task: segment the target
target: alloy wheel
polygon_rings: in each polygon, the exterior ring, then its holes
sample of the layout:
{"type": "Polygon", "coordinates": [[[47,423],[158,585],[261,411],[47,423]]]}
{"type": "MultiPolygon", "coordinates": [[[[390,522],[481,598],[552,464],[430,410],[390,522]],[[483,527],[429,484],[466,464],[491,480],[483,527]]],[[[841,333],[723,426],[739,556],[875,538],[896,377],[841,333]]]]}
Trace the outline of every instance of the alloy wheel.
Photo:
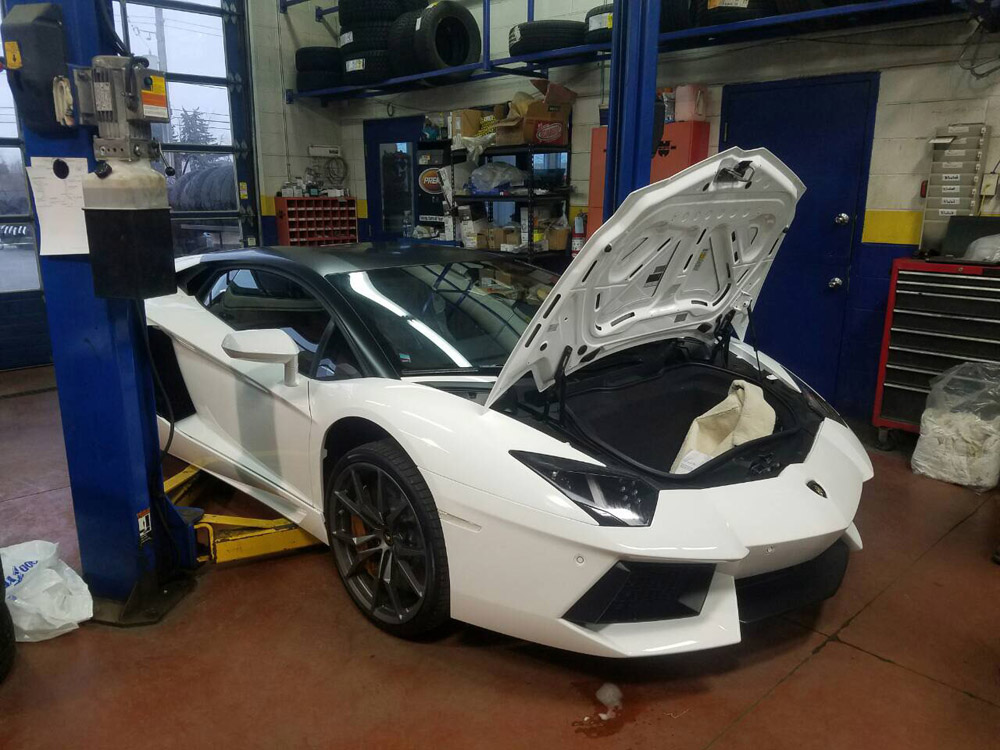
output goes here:
{"type": "Polygon", "coordinates": [[[409,497],[397,481],[379,466],[365,462],[356,462],[348,465],[335,479],[331,500],[331,544],[339,570],[352,596],[373,617],[388,624],[406,623],[417,614],[424,599],[428,581],[433,579],[433,559],[424,537],[419,518],[409,497]]]}

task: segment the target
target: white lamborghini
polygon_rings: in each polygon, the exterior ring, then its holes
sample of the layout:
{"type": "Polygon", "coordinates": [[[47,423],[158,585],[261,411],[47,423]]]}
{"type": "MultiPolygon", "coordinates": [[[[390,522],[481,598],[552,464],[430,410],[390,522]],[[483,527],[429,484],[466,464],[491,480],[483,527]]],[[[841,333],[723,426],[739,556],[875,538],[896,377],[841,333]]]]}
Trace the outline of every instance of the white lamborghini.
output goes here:
{"type": "Polygon", "coordinates": [[[382,629],[405,636],[429,631],[451,618],[566,650],[621,657],[669,654],[737,643],[742,624],[829,597],[840,586],[850,551],[862,548],[853,520],[871,464],[862,446],[831,407],[786,369],[743,339],[747,320],[805,188],[770,152],[731,150],[633,194],[592,238],[561,277],[501,254],[414,244],[262,249],[215,253],[178,261],[178,293],[146,302],[152,349],[171,409],[161,408],[160,433],[171,453],[233,484],[330,544],[343,584],[362,613],[382,629]],[[757,384],[774,413],[774,429],[681,473],[670,471],[693,420],[725,399],[735,380],[757,384]]]}

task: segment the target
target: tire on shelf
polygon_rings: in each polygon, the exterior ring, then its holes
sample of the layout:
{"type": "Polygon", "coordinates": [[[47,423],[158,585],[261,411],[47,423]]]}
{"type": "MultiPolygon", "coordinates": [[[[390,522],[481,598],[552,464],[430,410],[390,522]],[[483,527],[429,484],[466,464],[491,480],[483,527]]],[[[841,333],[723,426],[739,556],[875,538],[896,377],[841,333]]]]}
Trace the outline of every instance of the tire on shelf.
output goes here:
{"type": "Polygon", "coordinates": [[[691,11],[691,4],[690,0],[661,0],[660,32],[666,32],[680,30],[690,28],[693,22],[691,11]]]}
{"type": "MultiPolygon", "coordinates": [[[[475,18],[467,8],[452,0],[442,0],[428,7],[420,14],[419,27],[414,30],[414,49],[419,64],[424,71],[433,71],[451,67],[478,63],[481,59],[482,41],[480,30],[475,18]]],[[[468,70],[429,79],[428,83],[439,85],[460,82],[467,79],[474,71],[468,70]]]]}
{"type": "Polygon", "coordinates": [[[857,0],[775,0],[775,5],[779,14],[784,14],[823,9],[852,3],[857,0]]]}
{"type": "Polygon", "coordinates": [[[774,0],[747,0],[747,7],[743,8],[733,7],[719,7],[708,9],[708,0],[692,0],[693,15],[696,26],[709,26],[732,23],[766,17],[779,14],[774,0]]]}
{"type": "Polygon", "coordinates": [[[384,21],[391,22],[400,14],[401,10],[399,0],[344,0],[337,3],[340,28],[351,28],[357,25],[378,21],[384,21]]]}
{"type": "Polygon", "coordinates": [[[393,22],[381,20],[362,23],[351,27],[342,29],[340,33],[340,48],[343,55],[351,55],[370,50],[389,48],[389,35],[393,22]]]}
{"type": "Polygon", "coordinates": [[[337,87],[343,85],[344,81],[342,68],[335,71],[301,71],[296,74],[296,91],[300,93],[313,91],[337,87]]]}
{"type": "Polygon", "coordinates": [[[509,51],[511,55],[522,55],[555,50],[582,45],[585,41],[586,23],[577,21],[553,20],[541,20],[517,24],[509,31],[509,51]]]}
{"type": "Polygon", "coordinates": [[[392,25],[388,39],[388,48],[390,52],[390,63],[394,77],[423,72],[423,67],[416,54],[414,43],[417,22],[421,17],[422,11],[416,10],[401,14],[392,25]]]}
{"type": "Polygon", "coordinates": [[[313,71],[340,71],[343,67],[343,59],[341,50],[337,47],[321,46],[311,46],[297,49],[295,55],[296,70],[300,72],[313,71]]]}
{"type": "Polygon", "coordinates": [[[594,44],[610,42],[612,38],[612,21],[614,4],[604,4],[591,9],[585,16],[585,43],[594,44]]]}
{"type": "Polygon", "coordinates": [[[398,2],[400,13],[404,13],[423,10],[428,6],[428,0],[398,0],[398,2]]]}
{"type": "Polygon", "coordinates": [[[379,83],[391,77],[390,54],[389,50],[371,50],[353,55],[346,55],[344,59],[344,83],[350,85],[367,85],[379,83]]]}

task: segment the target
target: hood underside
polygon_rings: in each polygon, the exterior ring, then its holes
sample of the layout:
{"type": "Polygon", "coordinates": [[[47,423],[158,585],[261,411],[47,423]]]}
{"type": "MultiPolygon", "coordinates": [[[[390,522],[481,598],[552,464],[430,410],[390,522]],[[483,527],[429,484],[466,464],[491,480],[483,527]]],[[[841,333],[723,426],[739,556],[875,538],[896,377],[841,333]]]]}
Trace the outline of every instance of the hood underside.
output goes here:
{"type": "Polygon", "coordinates": [[[589,363],[619,351],[652,341],[685,336],[710,337],[718,322],[732,310],[737,327],[757,297],[805,188],[793,172],[766,149],[745,151],[733,147],[670,178],[631,193],[613,216],[591,237],[553,289],[511,353],[486,403],[491,405],[522,377],[530,371],[540,392],[552,385],[560,368],[568,375],[589,363]]]}

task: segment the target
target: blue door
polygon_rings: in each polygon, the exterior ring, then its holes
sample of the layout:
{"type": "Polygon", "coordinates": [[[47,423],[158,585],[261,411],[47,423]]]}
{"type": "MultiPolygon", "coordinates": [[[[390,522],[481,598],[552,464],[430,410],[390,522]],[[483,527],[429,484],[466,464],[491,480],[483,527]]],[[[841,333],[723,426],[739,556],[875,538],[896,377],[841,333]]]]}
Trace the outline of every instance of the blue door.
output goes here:
{"type": "Polygon", "coordinates": [[[416,116],[364,121],[364,130],[366,185],[370,239],[377,241],[398,239],[404,236],[404,227],[412,228],[416,214],[415,187],[416,149],[424,123],[424,116],[416,116]]]}
{"type": "Polygon", "coordinates": [[[867,192],[867,184],[878,83],[877,73],[727,86],[723,94],[720,149],[766,147],[797,173],[807,187],[790,231],[771,270],[754,311],[754,322],[761,349],[788,367],[835,404],[841,356],[850,356],[849,344],[843,340],[853,250],[860,242],[867,192]]]}

